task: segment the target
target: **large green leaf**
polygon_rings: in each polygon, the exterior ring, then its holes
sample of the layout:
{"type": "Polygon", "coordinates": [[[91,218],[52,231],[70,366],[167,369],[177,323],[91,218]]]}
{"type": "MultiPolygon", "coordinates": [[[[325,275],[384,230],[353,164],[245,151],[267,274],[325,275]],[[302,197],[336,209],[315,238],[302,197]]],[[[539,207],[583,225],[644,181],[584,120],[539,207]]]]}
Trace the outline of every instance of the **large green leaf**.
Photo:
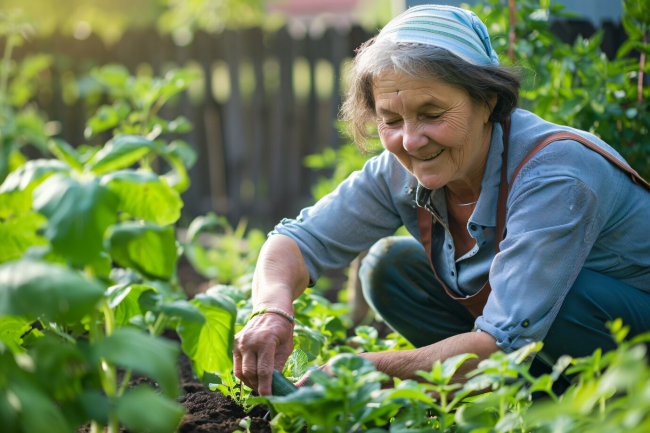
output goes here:
{"type": "Polygon", "coordinates": [[[32,205],[31,192],[21,191],[14,191],[12,192],[8,192],[0,193],[0,220],[4,220],[9,219],[16,215],[30,211],[32,205]]]}
{"type": "Polygon", "coordinates": [[[107,292],[109,299],[109,307],[114,309],[115,321],[118,326],[128,324],[130,319],[143,313],[139,301],[141,295],[145,292],[150,291],[155,292],[156,290],[151,286],[136,284],[129,285],[123,284],[109,288],[107,292]]]}
{"type": "Polygon", "coordinates": [[[86,163],[86,167],[96,174],[102,174],[129,167],[154,149],[154,143],[142,136],[130,135],[123,134],[115,137],[105,145],[103,149],[96,153],[91,160],[86,163]]]}
{"type": "Polygon", "coordinates": [[[179,218],[183,203],[178,192],[169,186],[166,181],[150,171],[123,170],[106,175],[101,178],[100,184],[104,185],[119,198],[119,210],[126,212],[133,216],[162,225],[174,224],[179,218]]]}
{"type": "Polygon", "coordinates": [[[107,235],[109,252],[113,258],[120,266],[134,269],[150,278],[168,280],[173,274],[177,258],[177,249],[175,235],[173,226],[162,227],[152,223],[124,222],[111,227],[107,235]]]}
{"type": "Polygon", "coordinates": [[[154,337],[132,328],[122,327],[115,330],[111,336],[103,339],[95,344],[95,355],[116,366],[136,371],[156,381],[160,386],[164,394],[170,397],[175,397],[179,393],[176,363],[179,352],[177,344],[161,338],[154,337]]]}
{"type": "Polygon", "coordinates": [[[48,263],[28,260],[21,260],[0,265],[0,316],[5,315],[24,316],[30,320],[41,317],[45,320],[62,324],[79,321],[82,317],[91,311],[103,295],[104,290],[100,285],[86,280],[77,273],[68,268],[48,263]]]}
{"type": "Polygon", "coordinates": [[[19,418],[22,429],[20,431],[26,433],[40,433],[44,432],[53,433],[68,433],[72,431],[60,409],[43,391],[30,382],[22,381],[14,385],[11,390],[15,398],[14,405],[19,408],[19,418]]]}
{"type": "Polygon", "coordinates": [[[51,241],[55,252],[59,253],[73,262],[79,264],[89,263],[97,259],[103,249],[103,238],[107,228],[117,220],[117,198],[108,190],[100,185],[97,178],[83,184],[71,178],[58,174],[52,176],[42,183],[34,192],[33,208],[48,218],[48,226],[44,233],[45,237],[51,241]]]}
{"type": "Polygon", "coordinates": [[[65,162],[72,167],[80,171],[82,170],[81,158],[77,151],[69,144],[65,141],[61,139],[56,138],[48,141],[48,148],[53,155],[60,160],[65,162]]]}
{"type": "Polygon", "coordinates": [[[31,329],[31,322],[23,317],[13,316],[4,316],[0,318],[0,340],[4,343],[15,353],[23,352],[25,348],[22,348],[22,336],[31,329]]]}
{"type": "Polygon", "coordinates": [[[236,307],[230,299],[224,296],[199,294],[190,302],[199,308],[205,317],[205,323],[201,324],[190,320],[182,319],[177,328],[177,332],[181,338],[183,351],[192,359],[196,374],[202,376],[204,372],[227,374],[233,369],[232,353],[236,313],[236,307]]]}
{"type": "Polygon", "coordinates": [[[145,385],[141,385],[123,395],[117,402],[117,414],[122,424],[132,432],[167,433],[175,431],[185,411],[183,407],[177,403],[162,396],[149,386],[145,385]]]}
{"type": "Polygon", "coordinates": [[[70,166],[63,161],[39,159],[29,161],[8,175],[0,188],[0,193],[28,190],[31,185],[32,189],[38,184],[38,181],[42,182],[46,177],[54,173],[66,173],[70,171],[70,166]],[[36,185],[32,185],[35,181],[36,185]]]}
{"type": "Polygon", "coordinates": [[[17,216],[5,222],[0,222],[0,264],[12,260],[19,259],[28,248],[34,245],[40,245],[47,244],[47,240],[36,234],[39,229],[47,224],[47,219],[38,213],[33,212],[29,212],[17,216]]]}

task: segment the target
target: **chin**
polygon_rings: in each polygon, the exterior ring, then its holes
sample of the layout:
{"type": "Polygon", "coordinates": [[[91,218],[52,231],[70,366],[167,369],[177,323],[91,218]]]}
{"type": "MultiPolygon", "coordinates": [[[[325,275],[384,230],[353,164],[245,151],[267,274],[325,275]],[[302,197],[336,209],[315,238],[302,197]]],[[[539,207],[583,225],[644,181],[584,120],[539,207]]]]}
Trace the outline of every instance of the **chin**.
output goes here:
{"type": "Polygon", "coordinates": [[[417,174],[413,173],[416,178],[421,185],[428,189],[432,190],[439,189],[445,186],[447,182],[439,175],[425,175],[417,174]]]}

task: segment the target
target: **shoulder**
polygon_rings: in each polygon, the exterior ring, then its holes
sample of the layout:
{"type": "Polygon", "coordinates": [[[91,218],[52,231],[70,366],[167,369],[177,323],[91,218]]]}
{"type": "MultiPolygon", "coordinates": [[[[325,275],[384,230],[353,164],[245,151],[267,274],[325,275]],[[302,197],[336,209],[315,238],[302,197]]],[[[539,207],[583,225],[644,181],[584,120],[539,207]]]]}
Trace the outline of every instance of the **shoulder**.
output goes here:
{"type": "Polygon", "coordinates": [[[528,182],[562,178],[578,180],[597,192],[604,190],[611,190],[614,183],[618,182],[627,177],[625,173],[602,155],[576,140],[572,139],[562,139],[551,143],[539,151],[526,163],[522,166],[516,177],[512,179],[515,171],[537,144],[553,134],[569,132],[587,140],[603,151],[627,165],[626,161],[617,151],[594,135],[587,132],[568,127],[547,122],[535,115],[524,110],[517,110],[513,115],[513,125],[510,136],[512,145],[513,154],[508,163],[508,176],[512,181],[511,190],[515,190],[522,185],[528,182]]]}

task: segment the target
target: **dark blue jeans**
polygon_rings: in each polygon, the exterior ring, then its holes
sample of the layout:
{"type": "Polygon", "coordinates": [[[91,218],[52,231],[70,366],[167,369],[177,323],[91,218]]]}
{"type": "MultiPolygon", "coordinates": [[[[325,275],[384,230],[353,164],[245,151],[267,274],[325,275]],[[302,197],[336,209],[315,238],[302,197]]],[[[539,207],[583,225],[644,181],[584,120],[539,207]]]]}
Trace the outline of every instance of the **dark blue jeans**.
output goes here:
{"type": "MultiPolygon", "coordinates": [[[[364,294],[371,307],[394,329],[417,347],[425,346],[455,335],[471,331],[474,325],[474,319],[467,309],[449,297],[434,277],[430,264],[421,244],[411,237],[389,237],[381,240],[372,247],[362,263],[359,274],[364,294]]],[[[604,352],[615,348],[615,344],[605,323],[621,317],[625,325],[630,325],[630,336],[650,330],[650,294],[607,276],[589,270],[583,269],[565,299],[559,312],[544,341],[544,347],[536,359],[548,365],[564,354],[579,357],[590,355],[599,346],[604,352]]],[[[544,366],[535,365],[530,369],[543,372],[544,366]]]]}

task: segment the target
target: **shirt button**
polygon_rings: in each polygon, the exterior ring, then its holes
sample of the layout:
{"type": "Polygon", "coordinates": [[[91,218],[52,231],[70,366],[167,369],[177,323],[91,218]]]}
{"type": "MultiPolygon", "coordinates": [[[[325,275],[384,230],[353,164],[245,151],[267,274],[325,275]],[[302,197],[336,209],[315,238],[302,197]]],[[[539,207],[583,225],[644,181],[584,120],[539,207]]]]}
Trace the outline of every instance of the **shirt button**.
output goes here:
{"type": "Polygon", "coordinates": [[[448,244],[448,249],[452,249],[452,245],[450,244],[448,244]]]}
{"type": "Polygon", "coordinates": [[[451,276],[455,276],[455,272],[453,271],[451,271],[451,276]]]}
{"type": "Polygon", "coordinates": [[[470,230],[475,231],[477,230],[477,228],[475,224],[471,224],[470,226],[470,230]]]}
{"type": "Polygon", "coordinates": [[[521,326],[525,328],[529,326],[529,324],[530,324],[528,319],[525,319],[521,324],[521,326]]]}

